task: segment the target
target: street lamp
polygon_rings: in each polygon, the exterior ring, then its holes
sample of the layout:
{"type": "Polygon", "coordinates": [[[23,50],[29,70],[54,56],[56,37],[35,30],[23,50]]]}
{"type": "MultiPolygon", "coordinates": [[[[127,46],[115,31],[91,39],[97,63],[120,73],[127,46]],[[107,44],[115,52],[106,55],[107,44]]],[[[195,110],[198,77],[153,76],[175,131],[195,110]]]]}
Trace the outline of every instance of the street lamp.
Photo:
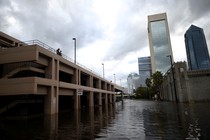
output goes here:
{"type": "Polygon", "coordinates": [[[74,41],[74,62],[76,65],[76,38],[72,38],[74,41]]]}
{"type": "Polygon", "coordinates": [[[116,78],[115,80],[115,74],[113,74],[114,76],[114,84],[116,81],[115,82],[116,78]]]}
{"type": "Polygon", "coordinates": [[[177,97],[176,90],[176,86],[175,81],[173,68],[172,57],[171,55],[166,56],[169,57],[171,66],[172,77],[173,81],[174,89],[176,104],[178,102],[177,97]]]}
{"type": "Polygon", "coordinates": [[[104,77],[104,63],[102,63],[103,69],[103,79],[104,77]]]}

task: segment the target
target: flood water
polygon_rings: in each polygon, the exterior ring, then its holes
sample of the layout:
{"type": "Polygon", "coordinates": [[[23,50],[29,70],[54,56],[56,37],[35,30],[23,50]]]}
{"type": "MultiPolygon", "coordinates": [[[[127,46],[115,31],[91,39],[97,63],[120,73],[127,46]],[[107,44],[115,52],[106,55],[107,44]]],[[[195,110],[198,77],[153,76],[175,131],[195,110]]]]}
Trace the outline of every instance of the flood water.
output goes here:
{"type": "Polygon", "coordinates": [[[138,139],[142,140],[161,139],[168,140],[193,139],[210,139],[210,103],[182,104],[177,104],[169,102],[131,100],[127,99],[122,102],[118,102],[114,105],[109,105],[105,107],[99,107],[88,109],[83,108],[79,111],[71,111],[59,113],[58,115],[44,116],[38,116],[31,118],[5,118],[0,120],[0,140],[68,140],[75,139],[82,140],[97,139],[112,140],[118,139],[129,140],[138,139]]]}

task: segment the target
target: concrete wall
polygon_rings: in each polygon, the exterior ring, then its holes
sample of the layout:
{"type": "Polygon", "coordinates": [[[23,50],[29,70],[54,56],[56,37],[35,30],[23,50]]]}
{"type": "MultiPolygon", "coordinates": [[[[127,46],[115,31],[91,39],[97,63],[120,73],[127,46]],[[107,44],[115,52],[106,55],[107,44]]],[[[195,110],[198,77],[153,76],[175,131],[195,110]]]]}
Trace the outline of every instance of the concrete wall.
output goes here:
{"type": "Polygon", "coordinates": [[[68,60],[64,57],[55,53],[51,48],[46,48],[46,46],[41,46],[38,44],[28,45],[23,43],[22,46],[13,46],[14,43],[11,41],[12,45],[8,42],[7,46],[0,44],[1,48],[0,49],[0,99],[2,95],[3,96],[26,95],[41,95],[45,96],[44,106],[46,114],[51,114],[58,113],[58,107],[59,95],[66,96],[72,96],[74,100],[74,109],[80,109],[80,97],[77,93],[77,89],[83,90],[88,96],[89,102],[89,106],[94,106],[94,96],[96,95],[100,101],[98,101],[99,105],[102,105],[102,97],[106,98],[105,99],[105,104],[112,103],[114,98],[115,92],[115,84],[95,74],[91,71],[80,66],[68,60]]]}
{"type": "Polygon", "coordinates": [[[186,62],[178,62],[173,65],[174,79],[174,81],[172,75],[171,70],[168,71],[164,77],[163,83],[161,86],[162,88],[161,93],[161,97],[163,100],[172,101],[176,101],[176,97],[178,102],[195,102],[210,101],[210,69],[208,70],[204,70],[188,71],[186,66],[186,62]],[[175,80],[175,89],[174,86],[174,82],[175,80]],[[176,87],[176,92],[175,90],[176,87]]]}

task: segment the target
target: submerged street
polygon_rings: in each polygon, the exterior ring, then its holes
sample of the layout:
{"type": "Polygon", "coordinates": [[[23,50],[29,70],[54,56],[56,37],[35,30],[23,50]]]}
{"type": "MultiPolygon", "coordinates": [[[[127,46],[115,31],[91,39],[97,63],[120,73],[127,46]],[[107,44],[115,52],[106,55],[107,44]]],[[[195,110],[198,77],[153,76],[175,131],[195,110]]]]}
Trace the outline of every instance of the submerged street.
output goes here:
{"type": "Polygon", "coordinates": [[[210,103],[182,104],[177,104],[169,102],[150,101],[134,100],[126,99],[122,102],[118,102],[114,105],[109,105],[105,107],[98,107],[90,109],[84,108],[79,111],[70,111],[59,113],[58,115],[46,116],[36,116],[29,118],[23,118],[19,117],[15,118],[1,118],[0,123],[0,140],[9,139],[48,139],[131,139],[129,140],[136,139],[210,139],[210,120],[208,114],[210,114],[210,103]]]}

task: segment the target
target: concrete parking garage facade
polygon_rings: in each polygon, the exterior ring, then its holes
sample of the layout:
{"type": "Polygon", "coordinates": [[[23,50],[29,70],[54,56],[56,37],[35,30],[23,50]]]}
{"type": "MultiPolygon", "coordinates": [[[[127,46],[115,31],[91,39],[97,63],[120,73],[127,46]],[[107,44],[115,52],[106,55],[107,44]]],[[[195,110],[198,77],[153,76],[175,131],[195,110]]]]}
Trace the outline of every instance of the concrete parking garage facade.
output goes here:
{"type": "MultiPolygon", "coordinates": [[[[64,55],[58,55],[54,49],[39,41],[35,40],[25,43],[18,40],[0,31],[0,44],[1,42],[0,51],[0,98],[4,99],[3,98],[7,96],[26,95],[40,96],[41,101],[43,99],[43,108],[45,114],[54,114],[59,112],[59,97],[71,97],[71,104],[68,105],[73,107],[75,109],[80,109],[82,104],[83,100],[87,101],[88,106],[93,107],[91,106],[97,105],[101,106],[102,105],[115,102],[115,91],[116,90],[115,84],[103,78],[89,70],[79,65],[74,63],[64,55]],[[83,92],[82,96],[77,94],[83,92]]],[[[5,103],[5,105],[0,108],[0,113],[5,111],[19,103],[13,99],[12,101],[5,103]]]]}

